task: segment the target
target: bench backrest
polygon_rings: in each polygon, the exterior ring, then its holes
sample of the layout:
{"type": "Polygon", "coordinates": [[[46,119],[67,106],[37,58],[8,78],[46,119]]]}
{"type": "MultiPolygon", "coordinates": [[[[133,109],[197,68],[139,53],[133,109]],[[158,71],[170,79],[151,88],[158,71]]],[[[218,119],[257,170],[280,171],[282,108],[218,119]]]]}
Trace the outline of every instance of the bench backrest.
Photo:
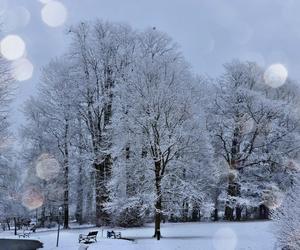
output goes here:
{"type": "Polygon", "coordinates": [[[96,236],[98,233],[98,231],[91,231],[93,232],[89,232],[87,236],[96,236]]]}

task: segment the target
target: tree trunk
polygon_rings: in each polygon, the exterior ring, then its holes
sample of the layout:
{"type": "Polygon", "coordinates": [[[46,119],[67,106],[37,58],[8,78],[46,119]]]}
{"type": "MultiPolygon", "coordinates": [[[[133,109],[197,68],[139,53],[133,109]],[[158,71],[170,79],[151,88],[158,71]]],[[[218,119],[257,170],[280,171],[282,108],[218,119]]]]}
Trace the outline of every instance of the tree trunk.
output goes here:
{"type": "Polygon", "coordinates": [[[239,221],[241,220],[242,214],[242,208],[239,206],[237,206],[236,209],[236,220],[239,221]]]}
{"type": "Polygon", "coordinates": [[[229,206],[226,206],[225,209],[225,220],[233,221],[234,219],[234,214],[233,216],[234,210],[234,209],[229,206]]]}
{"type": "Polygon", "coordinates": [[[183,222],[187,222],[188,220],[188,214],[189,210],[188,208],[188,204],[187,202],[183,202],[182,209],[183,209],[182,214],[182,218],[183,222]]]}
{"type": "Polygon", "coordinates": [[[64,143],[64,186],[64,229],[68,229],[69,227],[69,155],[68,140],[69,128],[69,124],[67,120],[66,122],[65,128],[64,143]]]}
{"type": "Polygon", "coordinates": [[[6,219],[6,221],[8,228],[9,232],[11,230],[10,225],[10,219],[6,219]]]}
{"type": "MultiPolygon", "coordinates": [[[[111,171],[112,161],[110,153],[104,153],[104,155],[100,155],[102,161],[94,164],[96,171],[96,185],[95,189],[96,197],[96,226],[108,225],[110,222],[110,217],[107,211],[105,211],[104,205],[108,200],[109,197],[107,188],[107,184],[109,179],[111,175],[111,171]]],[[[112,81],[113,71],[108,64],[105,68],[105,75],[106,77],[104,89],[105,95],[107,97],[107,101],[103,108],[104,113],[103,120],[103,130],[99,134],[98,139],[101,146],[101,151],[109,152],[111,147],[111,133],[110,128],[112,116],[112,106],[113,94],[112,90],[114,82],[112,81]]],[[[99,157],[98,152],[95,156],[99,157]]]]}
{"type": "Polygon", "coordinates": [[[45,208],[46,210],[45,205],[42,206],[41,217],[41,227],[45,227],[45,208]]]}
{"type": "Polygon", "coordinates": [[[192,212],[192,221],[197,222],[195,221],[200,221],[200,209],[198,205],[196,204],[194,204],[192,212]]]}
{"type": "Polygon", "coordinates": [[[109,176],[108,170],[111,166],[110,159],[110,155],[107,155],[104,161],[101,163],[95,166],[96,172],[96,226],[99,227],[105,225],[109,225],[110,221],[110,219],[109,215],[107,211],[105,211],[104,205],[108,200],[107,180],[107,176],[109,176]]]}
{"type": "Polygon", "coordinates": [[[262,205],[259,206],[259,219],[269,219],[269,210],[267,206],[266,208],[266,206],[262,204],[262,205]]]}
{"type": "Polygon", "coordinates": [[[219,209],[218,211],[219,205],[219,189],[215,189],[214,192],[215,190],[214,195],[214,208],[213,219],[214,221],[218,221],[219,219],[219,209]]]}
{"type": "Polygon", "coordinates": [[[218,209],[216,207],[214,210],[214,217],[213,215],[214,221],[218,221],[219,219],[218,213],[218,209]]]}
{"type": "Polygon", "coordinates": [[[245,212],[245,216],[246,220],[249,220],[250,219],[251,213],[250,214],[249,208],[246,207],[245,212]]]}
{"type": "MultiPolygon", "coordinates": [[[[240,138],[240,129],[237,125],[234,130],[234,131],[231,148],[231,158],[229,163],[229,167],[231,171],[236,171],[237,169],[238,162],[240,149],[240,142],[239,144],[240,138]]],[[[234,199],[231,197],[235,197],[239,196],[239,190],[238,183],[236,183],[236,179],[235,172],[229,173],[227,194],[230,199],[234,199]]],[[[235,205],[233,200],[230,200],[226,202],[225,213],[225,219],[230,221],[234,220],[234,209],[235,205]]],[[[237,114],[237,118],[241,115],[237,114]]]]}
{"type": "MultiPolygon", "coordinates": [[[[79,153],[80,161],[78,165],[78,179],[77,194],[76,213],[75,211],[76,220],[81,226],[83,222],[83,163],[82,159],[83,151],[82,147],[83,141],[81,127],[80,125],[79,146],[79,153]]],[[[79,121],[79,124],[81,124],[81,121],[79,121]]]]}
{"type": "Polygon", "coordinates": [[[21,224],[21,219],[19,218],[17,218],[17,226],[18,230],[21,230],[22,222],[21,224]]]}
{"type": "Polygon", "coordinates": [[[95,179],[94,174],[96,172],[92,171],[91,171],[88,178],[89,182],[87,188],[87,194],[85,208],[85,216],[86,220],[90,223],[94,223],[95,214],[94,216],[93,211],[93,210],[94,192],[95,179]]]}
{"type": "Polygon", "coordinates": [[[161,202],[161,198],[158,198],[155,205],[155,230],[154,237],[156,237],[158,241],[159,239],[160,241],[161,235],[160,227],[161,223],[161,211],[162,207],[161,202]]]}
{"type": "MultiPolygon", "coordinates": [[[[225,218],[223,219],[231,221],[234,220],[234,211],[233,204],[231,204],[231,201],[227,201],[226,203],[225,210],[225,218]]],[[[228,196],[233,197],[237,196],[236,195],[236,185],[231,179],[229,180],[228,191],[227,189],[228,196]]]]}
{"type": "Polygon", "coordinates": [[[155,164],[155,182],[157,199],[155,205],[155,228],[154,237],[156,237],[158,241],[161,237],[160,224],[161,226],[161,219],[162,205],[162,201],[161,182],[161,178],[160,174],[161,168],[161,163],[160,161],[156,161],[155,164]]]}
{"type": "Polygon", "coordinates": [[[80,168],[79,173],[79,177],[77,193],[77,197],[76,210],[75,214],[76,218],[76,221],[80,224],[78,225],[82,225],[83,221],[83,186],[81,173],[82,171],[81,167],[78,168],[80,168]]]}
{"type": "Polygon", "coordinates": [[[68,229],[69,227],[69,191],[67,187],[66,188],[66,184],[65,182],[64,198],[64,229],[68,229]]]}
{"type": "Polygon", "coordinates": [[[15,217],[13,218],[14,222],[14,235],[17,235],[17,222],[15,217]]]}

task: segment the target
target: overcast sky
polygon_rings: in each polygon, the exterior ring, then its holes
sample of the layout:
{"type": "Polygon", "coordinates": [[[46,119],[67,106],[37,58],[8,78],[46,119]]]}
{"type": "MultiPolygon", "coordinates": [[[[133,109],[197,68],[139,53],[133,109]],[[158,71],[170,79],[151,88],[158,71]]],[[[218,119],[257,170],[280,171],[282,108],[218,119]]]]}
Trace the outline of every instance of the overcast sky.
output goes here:
{"type": "Polygon", "coordinates": [[[294,0],[61,0],[68,12],[68,18],[64,26],[57,28],[51,28],[44,23],[41,18],[41,11],[43,4],[38,0],[5,0],[0,0],[0,9],[12,10],[20,6],[25,7],[29,12],[31,16],[29,23],[18,28],[2,33],[3,37],[11,33],[20,35],[24,40],[27,46],[27,58],[31,60],[34,66],[34,75],[30,80],[19,83],[19,87],[12,117],[15,129],[23,121],[18,110],[22,107],[22,103],[34,92],[38,83],[40,68],[47,63],[50,59],[63,53],[66,47],[69,38],[65,34],[66,27],[81,20],[92,20],[97,18],[112,21],[125,22],[138,29],[142,29],[155,26],[159,29],[168,33],[180,46],[184,54],[196,73],[216,76],[222,72],[222,64],[235,58],[253,60],[265,67],[274,63],[283,63],[289,71],[289,76],[295,79],[300,79],[300,48],[300,0],[294,0]]]}

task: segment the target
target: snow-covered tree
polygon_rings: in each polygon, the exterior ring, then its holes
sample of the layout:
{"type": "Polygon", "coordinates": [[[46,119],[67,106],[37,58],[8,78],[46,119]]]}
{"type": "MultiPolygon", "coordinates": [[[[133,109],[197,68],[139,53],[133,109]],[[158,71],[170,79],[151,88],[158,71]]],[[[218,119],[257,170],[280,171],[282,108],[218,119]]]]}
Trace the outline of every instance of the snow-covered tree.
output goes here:
{"type": "Polygon", "coordinates": [[[118,109],[114,118],[115,126],[114,155],[117,159],[113,169],[113,178],[111,182],[111,202],[108,207],[121,208],[122,212],[133,209],[137,217],[143,217],[145,213],[154,211],[155,219],[155,236],[160,237],[160,225],[162,216],[166,214],[182,212],[189,209],[189,206],[199,206],[204,197],[202,192],[203,182],[201,171],[210,164],[210,150],[205,132],[204,121],[199,110],[195,108],[196,101],[193,97],[193,87],[194,79],[190,72],[189,68],[173,41],[165,34],[153,29],[149,29],[139,35],[139,41],[136,48],[137,52],[132,70],[125,83],[119,85],[116,91],[118,109]]]}
{"type": "MultiPolygon", "coordinates": [[[[28,121],[29,131],[24,130],[24,135],[33,142],[38,142],[38,152],[51,154],[60,162],[60,166],[62,166],[62,178],[59,179],[61,185],[60,187],[63,193],[64,219],[64,227],[68,229],[69,209],[69,198],[70,180],[69,171],[70,161],[69,157],[70,151],[70,145],[73,127],[71,125],[75,118],[73,110],[74,92],[71,83],[70,72],[68,68],[68,64],[62,59],[58,60],[53,61],[43,70],[42,74],[41,83],[39,87],[38,98],[30,100],[27,105],[27,116],[30,120],[28,121]],[[33,131],[30,134],[31,127],[38,129],[40,133],[35,133],[38,131],[33,131]]],[[[39,159],[35,158],[36,162],[39,159]]],[[[32,146],[36,147],[33,143],[32,146]]]]}
{"type": "Polygon", "coordinates": [[[263,205],[263,195],[279,183],[275,182],[275,173],[283,172],[288,159],[293,156],[298,146],[298,136],[296,132],[298,123],[291,103],[283,99],[276,98],[271,95],[272,90],[267,88],[263,83],[262,70],[254,63],[234,61],[225,65],[225,72],[216,85],[215,92],[215,96],[208,106],[207,111],[208,128],[210,129],[215,150],[217,157],[221,157],[228,163],[228,184],[225,214],[225,218],[231,220],[235,219],[240,220],[243,208],[249,206],[256,206],[263,205]],[[236,214],[234,217],[234,209],[236,214]]]}
{"type": "Polygon", "coordinates": [[[108,213],[104,210],[104,205],[108,200],[108,196],[107,183],[110,178],[112,165],[111,148],[112,129],[113,125],[111,123],[112,119],[113,93],[114,89],[125,76],[131,61],[131,56],[134,50],[134,42],[135,36],[131,28],[125,25],[108,23],[99,21],[92,23],[83,23],[70,29],[72,37],[72,45],[68,54],[73,67],[77,72],[73,87],[78,90],[78,110],[89,137],[91,141],[93,158],[93,167],[91,175],[93,175],[95,180],[96,224],[100,226],[109,223],[110,219],[108,213]]]}
{"type": "Polygon", "coordinates": [[[274,232],[276,236],[277,240],[277,246],[285,250],[296,250],[300,248],[300,235],[299,228],[300,222],[299,218],[300,218],[299,214],[300,198],[299,200],[300,195],[299,174],[299,169],[296,169],[296,173],[294,173],[293,184],[292,188],[287,193],[284,199],[283,198],[281,204],[272,214],[272,218],[274,221],[274,232]]]}
{"type": "Polygon", "coordinates": [[[10,105],[13,95],[14,84],[14,80],[11,73],[11,68],[9,63],[0,55],[0,207],[1,219],[5,219],[13,216],[17,214],[19,210],[17,207],[17,203],[16,194],[19,187],[20,187],[18,181],[20,175],[15,168],[14,161],[15,154],[14,156],[12,149],[14,138],[9,129],[9,111],[10,105]]]}

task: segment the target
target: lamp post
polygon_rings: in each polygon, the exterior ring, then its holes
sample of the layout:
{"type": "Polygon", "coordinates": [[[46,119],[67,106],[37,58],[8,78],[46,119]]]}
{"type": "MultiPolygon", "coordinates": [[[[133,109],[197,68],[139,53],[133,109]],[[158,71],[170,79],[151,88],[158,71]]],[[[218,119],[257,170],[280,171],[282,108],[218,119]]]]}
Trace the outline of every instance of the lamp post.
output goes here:
{"type": "Polygon", "coordinates": [[[58,221],[58,227],[57,236],[57,240],[56,247],[58,247],[59,239],[60,228],[60,224],[62,212],[62,210],[64,208],[60,207],[59,207],[58,212],[59,210],[58,221]]]}

